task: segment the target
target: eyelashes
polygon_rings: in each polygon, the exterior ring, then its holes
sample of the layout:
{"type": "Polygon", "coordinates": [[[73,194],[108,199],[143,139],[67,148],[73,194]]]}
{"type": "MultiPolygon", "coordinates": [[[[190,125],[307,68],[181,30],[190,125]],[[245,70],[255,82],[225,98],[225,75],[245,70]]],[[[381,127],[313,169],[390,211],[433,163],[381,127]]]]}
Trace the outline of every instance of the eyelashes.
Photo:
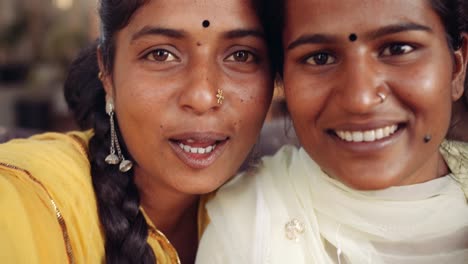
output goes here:
{"type": "Polygon", "coordinates": [[[336,63],[337,59],[336,57],[329,53],[325,52],[317,52],[305,57],[303,60],[303,63],[311,65],[318,65],[316,66],[331,64],[336,63]]]}
{"type": "Polygon", "coordinates": [[[239,50],[232,53],[225,58],[224,61],[229,62],[248,63],[257,62],[259,58],[258,57],[257,55],[250,51],[246,50],[239,50]]]}
{"type": "Polygon", "coordinates": [[[144,58],[150,61],[161,62],[167,62],[180,61],[180,58],[178,57],[173,53],[165,49],[154,49],[144,55],[144,58]]]}
{"type": "Polygon", "coordinates": [[[417,48],[414,46],[409,44],[403,43],[391,43],[383,48],[380,53],[380,56],[385,56],[383,57],[392,56],[397,56],[407,54],[415,50],[417,48]]]}
{"type": "MultiPolygon", "coordinates": [[[[172,62],[180,62],[180,58],[172,52],[166,49],[161,48],[157,48],[150,51],[144,54],[143,58],[149,61],[157,62],[161,63],[172,62]]],[[[259,56],[252,52],[248,50],[237,50],[227,56],[224,61],[228,62],[245,63],[254,63],[259,60],[259,56]]]]}
{"type": "MultiPolygon", "coordinates": [[[[394,43],[389,43],[384,45],[379,49],[377,53],[379,57],[387,59],[392,58],[398,59],[399,57],[404,55],[409,54],[418,49],[416,45],[405,43],[396,42],[394,43]]],[[[329,51],[323,50],[313,52],[304,56],[300,59],[300,63],[313,66],[324,66],[334,64],[338,62],[339,58],[336,52],[329,51]]]]}

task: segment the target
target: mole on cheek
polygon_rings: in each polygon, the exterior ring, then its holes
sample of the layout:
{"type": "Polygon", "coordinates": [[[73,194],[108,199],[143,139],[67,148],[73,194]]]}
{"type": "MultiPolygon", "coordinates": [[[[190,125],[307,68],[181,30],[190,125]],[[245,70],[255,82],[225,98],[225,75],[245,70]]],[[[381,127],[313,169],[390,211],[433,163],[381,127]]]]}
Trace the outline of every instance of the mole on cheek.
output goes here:
{"type": "Polygon", "coordinates": [[[353,33],[349,35],[349,40],[352,42],[356,41],[358,37],[357,36],[357,35],[353,33]]]}
{"type": "Polygon", "coordinates": [[[202,22],[202,26],[205,28],[208,28],[210,25],[210,21],[209,20],[205,20],[202,22]]]}

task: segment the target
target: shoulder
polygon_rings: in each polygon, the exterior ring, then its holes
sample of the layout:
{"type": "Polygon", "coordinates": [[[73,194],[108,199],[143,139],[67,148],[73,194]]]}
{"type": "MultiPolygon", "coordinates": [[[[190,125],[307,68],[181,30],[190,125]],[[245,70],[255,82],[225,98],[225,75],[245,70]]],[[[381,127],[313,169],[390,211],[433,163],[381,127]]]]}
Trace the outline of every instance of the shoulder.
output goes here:
{"type": "Polygon", "coordinates": [[[447,140],[442,143],[440,150],[443,156],[445,161],[450,169],[452,173],[452,177],[459,183],[464,191],[468,200],[468,144],[467,142],[447,140]]]}
{"type": "Polygon", "coordinates": [[[217,191],[215,196],[208,202],[208,206],[211,204],[221,202],[229,204],[230,209],[237,204],[240,208],[245,208],[245,203],[256,199],[259,188],[261,189],[273,181],[280,181],[274,184],[280,184],[284,181],[288,181],[288,177],[283,177],[287,174],[293,158],[298,151],[296,147],[290,145],[286,145],[280,149],[277,153],[272,156],[266,156],[262,158],[258,164],[236,176],[217,191]]]}
{"type": "Polygon", "coordinates": [[[297,151],[296,147],[290,146],[285,146],[278,151],[275,155],[264,157],[258,165],[238,175],[218,190],[213,198],[208,202],[206,206],[211,223],[214,227],[218,226],[222,229],[221,225],[228,225],[234,236],[236,232],[245,232],[245,229],[255,225],[255,222],[259,215],[267,215],[275,208],[271,208],[273,203],[276,208],[276,202],[280,202],[278,197],[274,197],[274,193],[285,191],[283,187],[289,184],[290,177],[288,175],[289,168],[291,160],[297,151]]]}
{"type": "MultiPolygon", "coordinates": [[[[92,184],[87,149],[88,142],[92,135],[91,131],[86,132],[54,133],[40,134],[27,139],[16,139],[0,145],[0,190],[4,193],[10,193],[10,197],[0,196],[0,209],[3,211],[8,203],[6,199],[14,199],[18,201],[16,211],[11,213],[8,218],[14,221],[15,213],[21,212],[22,217],[30,219],[29,223],[19,224],[15,230],[30,229],[29,235],[38,241],[44,238],[48,230],[56,232],[56,237],[62,237],[53,244],[59,241],[64,249],[72,248],[75,255],[75,260],[82,258],[99,257],[102,246],[101,234],[97,212],[94,190],[92,184]]],[[[46,255],[58,250],[56,248],[44,251],[46,255]]],[[[17,231],[12,232],[12,236],[17,235],[17,231]]]]}
{"type": "Polygon", "coordinates": [[[92,134],[89,130],[88,132],[71,132],[66,134],[60,133],[46,133],[33,136],[27,139],[15,139],[0,145],[0,162],[13,165],[13,166],[23,168],[31,168],[38,165],[37,163],[49,162],[57,163],[69,161],[66,157],[78,159],[87,159],[87,144],[92,134]]]}
{"type": "Polygon", "coordinates": [[[215,197],[208,202],[206,206],[210,220],[208,227],[201,240],[199,252],[198,263],[264,263],[263,257],[268,255],[266,234],[274,232],[282,232],[272,228],[279,221],[287,218],[287,202],[282,196],[290,192],[290,168],[298,152],[298,148],[291,146],[284,146],[275,155],[264,157],[257,166],[238,175],[216,192],[215,197]]]}

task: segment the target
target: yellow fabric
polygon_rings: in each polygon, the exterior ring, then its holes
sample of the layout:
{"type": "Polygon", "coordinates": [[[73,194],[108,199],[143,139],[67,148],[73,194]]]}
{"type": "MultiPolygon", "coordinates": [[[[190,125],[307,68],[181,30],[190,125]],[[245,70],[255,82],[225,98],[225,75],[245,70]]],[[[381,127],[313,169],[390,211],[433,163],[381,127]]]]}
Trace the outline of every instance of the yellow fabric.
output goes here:
{"type": "MultiPolygon", "coordinates": [[[[66,134],[48,133],[25,139],[14,140],[0,145],[0,210],[3,214],[0,218],[0,263],[103,263],[104,257],[104,239],[100,225],[94,191],[92,185],[90,173],[90,166],[87,156],[87,144],[92,135],[91,131],[85,132],[73,132],[66,134]]],[[[150,233],[148,241],[156,255],[159,264],[168,264],[177,263],[178,259],[176,251],[163,235],[153,227],[152,223],[147,218],[150,228],[150,233]]],[[[206,212],[202,210],[204,216],[198,218],[203,221],[207,221],[206,212]]],[[[199,225],[204,226],[206,223],[200,221],[199,225]]],[[[204,209],[204,203],[199,205],[204,209]]]]}

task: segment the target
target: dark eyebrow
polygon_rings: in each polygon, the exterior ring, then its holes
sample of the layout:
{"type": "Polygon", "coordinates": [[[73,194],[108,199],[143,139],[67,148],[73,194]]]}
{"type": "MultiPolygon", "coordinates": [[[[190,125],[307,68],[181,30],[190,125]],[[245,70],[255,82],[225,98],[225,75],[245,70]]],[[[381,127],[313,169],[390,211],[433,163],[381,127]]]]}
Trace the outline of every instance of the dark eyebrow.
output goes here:
{"type": "Polygon", "coordinates": [[[329,43],[336,42],[337,38],[333,36],[324,34],[307,34],[301,36],[289,44],[287,48],[289,50],[296,48],[298,46],[305,44],[312,44],[329,43]]]}
{"type": "Polygon", "coordinates": [[[224,33],[223,36],[226,39],[231,39],[249,37],[253,37],[260,38],[264,39],[265,35],[264,34],[261,30],[253,29],[234,29],[236,30],[231,30],[224,33]]]}
{"type": "Polygon", "coordinates": [[[386,35],[394,34],[406,31],[420,31],[433,32],[433,31],[430,27],[414,23],[402,23],[404,24],[399,24],[386,26],[378,29],[369,33],[365,34],[366,38],[371,39],[376,39],[382,37],[386,35]]]}
{"type": "MultiPolygon", "coordinates": [[[[426,26],[414,23],[405,23],[399,24],[386,26],[365,34],[365,39],[376,39],[388,35],[402,32],[407,31],[421,31],[432,32],[431,28],[426,26]]],[[[338,37],[330,35],[322,34],[307,34],[301,36],[297,39],[289,44],[287,48],[289,50],[293,49],[298,46],[305,44],[311,44],[332,43],[338,41],[338,37]]]]}
{"type": "Polygon", "coordinates": [[[140,30],[132,35],[131,40],[132,42],[144,36],[153,35],[161,35],[172,38],[180,39],[186,36],[186,35],[185,31],[166,28],[160,27],[155,27],[145,26],[140,30]]]}

